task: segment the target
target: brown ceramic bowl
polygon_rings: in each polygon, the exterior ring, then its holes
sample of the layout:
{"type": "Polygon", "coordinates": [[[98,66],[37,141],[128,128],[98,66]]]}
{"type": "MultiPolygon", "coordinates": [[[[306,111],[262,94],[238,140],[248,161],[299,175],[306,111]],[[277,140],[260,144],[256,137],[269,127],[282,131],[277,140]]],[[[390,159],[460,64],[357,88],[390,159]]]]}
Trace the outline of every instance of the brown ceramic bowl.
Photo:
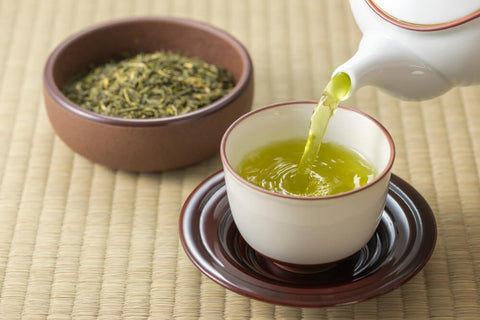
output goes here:
{"type": "Polygon", "coordinates": [[[248,53],[242,44],[230,35],[210,25],[190,20],[166,17],[137,17],[113,21],[94,26],[73,35],[60,44],[51,54],[44,69],[44,95],[47,112],[53,127],[60,138],[75,151],[93,161],[113,168],[131,171],[160,171],[184,167],[208,158],[218,152],[221,137],[228,126],[241,115],[250,110],[253,97],[253,67],[248,53]],[[233,73],[236,85],[226,96],[207,106],[184,115],[153,119],[125,119],[106,116],[85,110],[72,102],[62,94],[61,89],[69,79],[92,66],[103,63],[126,53],[150,52],[166,50],[204,59],[208,62],[221,65],[233,73]]]}

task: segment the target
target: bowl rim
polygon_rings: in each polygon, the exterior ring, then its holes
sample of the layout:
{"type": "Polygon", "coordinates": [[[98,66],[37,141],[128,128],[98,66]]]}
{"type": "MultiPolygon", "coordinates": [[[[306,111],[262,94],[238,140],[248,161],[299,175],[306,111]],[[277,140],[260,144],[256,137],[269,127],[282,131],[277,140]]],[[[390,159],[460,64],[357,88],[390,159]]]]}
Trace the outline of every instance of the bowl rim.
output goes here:
{"type": "Polygon", "coordinates": [[[390,148],[390,156],[384,169],[378,173],[374,180],[358,188],[349,191],[325,196],[315,197],[283,194],[271,191],[260,187],[248,181],[238,174],[227,159],[226,152],[226,146],[227,140],[230,134],[241,122],[254,115],[263,111],[279,107],[291,106],[305,104],[311,104],[316,105],[319,101],[309,100],[299,100],[295,101],[288,101],[275,103],[250,111],[239,118],[228,127],[222,138],[220,148],[220,155],[224,170],[229,172],[238,182],[244,185],[248,188],[264,194],[278,198],[297,200],[326,200],[340,198],[354,194],[371,187],[379,182],[386,176],[391,173],[396,153],[395,143],[391,135],[385,127],[377,120],[371,116],[359,110],[338,104],[338,109],[343,109],[350,112],[353,112],[370,121],[382,131],[386,138],[390,148]]]}
{"type": "Polygon", "coordinates": [[[135,127],[168,126],[193,121],[205,117],[227,106],[241,95],[249,85],[253,77],[253,64],[250,56],[244,45],[236,38],[229,33],[212,25],[192,19],[164,16],[143,16],[139,17],[132,17],[117,19],[95,24],[72,34],[60,43],[50,54],[45,65],[43,75],[44,89],[59,106],[64,109],[88,120],[111,125],[135,127]],[[99,114],[85,109],[72,102],[63,94],[54,81],[53,70],[59,55],[73,42],[80,38],[85,37],[102,29],[124,25],[133,24],[141,22],[165,22],[178,25],[182,25],[196,29],[202,30],[212,34],[231,44],[239,54],[244,67],[239,79],[231,90],[226,95],[210,104],[194,111],[181,115],[160,118],[142,119],[127,119],[99,114]]]}

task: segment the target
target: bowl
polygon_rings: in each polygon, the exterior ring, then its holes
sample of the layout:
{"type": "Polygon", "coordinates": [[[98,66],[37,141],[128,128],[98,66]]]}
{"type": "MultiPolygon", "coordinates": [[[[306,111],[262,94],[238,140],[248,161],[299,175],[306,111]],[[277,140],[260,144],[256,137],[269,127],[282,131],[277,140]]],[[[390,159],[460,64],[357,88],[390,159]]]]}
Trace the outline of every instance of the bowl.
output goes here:
{"type": "Polygon", "coordinates": [[[72,150],[97,163],[116,169],[141,172],[170,170],[187,166],[209,158],[218,152],[220,141],[225,130],[237,118],[250,110],[253,98],[253,66],[248,52],[240,42],[226,32],[207,24],[191,20],[171,17],[134,17],[107,22],[93,26],[74,34],[58,45],[51,54],[46,63],[43,76],[45,105],[49,119],[56,133],[72,150]],[[61,88],[74,76],[95,66],[120,57],[126,53],[154,52],[164,50],[202,59],[209,63],[221,65],[232,73],[236,84],[228,94],[207,106],[183,115],[152,119],[125,119],[102,115],[84,109],[72,102],[61,92],[61,88]]]}
{"type": "Polygon", "coordinates": [[[341,193],[319,197],[311,197],[281,194],[269,191],[251,183],[238,174],[237,170],[245,155],[267,144],[279,141],[298,138],[307,139],[309,123],[312,112],[318,102],[312,101],[295,101],[275,104],[249,112],[233,123],[227,130],[222,140],[220,152],[225,175],[225,182],[229,204],[234,222],[243,238],[252,248],[265,257],[274,260],[277,265],[296,270],[318,270],[330,266],[358,252],[372,237],[381,219],[386,200],[393,162],[395,155],[395,149],[392,137],[380,123],[366,114],[351,108],[339,106],[329,123],[323,141],[336,143],[360,153],[373,165],[377,174],[373,179],[363,186],[341,193]]]}

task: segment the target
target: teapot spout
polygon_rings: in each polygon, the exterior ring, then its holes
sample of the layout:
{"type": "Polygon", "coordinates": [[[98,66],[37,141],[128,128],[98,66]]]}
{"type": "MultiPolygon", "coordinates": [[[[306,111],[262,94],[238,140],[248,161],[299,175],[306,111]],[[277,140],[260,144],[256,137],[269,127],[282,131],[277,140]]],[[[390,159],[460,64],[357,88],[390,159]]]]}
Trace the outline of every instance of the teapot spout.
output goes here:
{"type": "Polygon", "coordinates": [[[350,77],[351,83],[351,92],[354,92],[360,88],[367,85],[372,85],[384,90],[389,94],[404,100],[426,100],[440,95],[447,91],[453,86],[443,75],[426,64],[420,57],[397,41],[389,38],[377,35],[363,36],[356,54],[353,57],[334,71],[333,75],[341,72],[345,73],[350,77]]]}

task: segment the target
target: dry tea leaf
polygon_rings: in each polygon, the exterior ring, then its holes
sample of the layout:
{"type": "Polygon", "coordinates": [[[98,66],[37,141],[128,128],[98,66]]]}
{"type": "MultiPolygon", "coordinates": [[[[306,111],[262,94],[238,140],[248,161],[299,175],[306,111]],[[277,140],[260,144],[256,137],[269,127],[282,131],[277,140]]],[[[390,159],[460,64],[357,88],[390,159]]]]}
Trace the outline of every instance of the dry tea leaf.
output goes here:
{"type": "Polygon", "coordinates": [[[226,95],[235,85],[233,76],[228,70],[201,60],[170,52],[163,51],[149,54],[142,53],[120,61],[113,61],[97,67],[86,74],[77,76],[64,87],[63,92],[71,101],[88,110],[104,115],[123,118],[138,119],[159,118],[180,115],[193,111],[210,104],[226,95]]]}

